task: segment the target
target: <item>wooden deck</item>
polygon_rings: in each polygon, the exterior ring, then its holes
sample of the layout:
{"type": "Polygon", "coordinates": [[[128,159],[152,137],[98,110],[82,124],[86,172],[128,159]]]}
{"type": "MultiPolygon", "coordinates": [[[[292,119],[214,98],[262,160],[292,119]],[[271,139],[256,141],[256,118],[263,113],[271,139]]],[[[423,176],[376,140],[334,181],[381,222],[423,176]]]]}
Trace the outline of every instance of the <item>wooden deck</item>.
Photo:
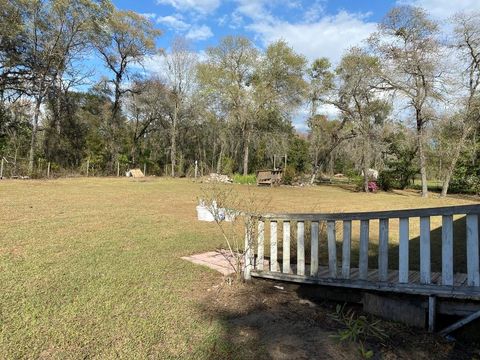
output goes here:
{"type": "Polygon", "coordinates": [[[480,205],[457,206],[418,209],[356,213],[314,214],[273,214],[251,215],[245,236],[245,278],[256,277],[302,283],[411,294],[480,300],[480,267],[478,214],[480,214],[480,205]],[[465,235],[466,249],[464,259],[467,273],[454,272],[455,267],[453,253],[454,245],[453,218],[458,215],[465,216],[465,235]],[[431,272],[431,233],[430,224],[432,216],[442,216],[441,239],[441,272],[431,272]],[[419,244],[420,249],[419,262],[414,268],[420,271],[410,271],[409,244],[411,238],[409,231],[409,218],[419,218],[420,229],[419,244]],[[392,269],[388,262],[389,256],[390,228],[393,222],[389,219],[398,219],[399,240],[398,245],[398,269],[392,269]],[[358,267],[351,268],[352,221],[358,221],[360,225],[358,267]],[[378,221],[378,255],[374,265],[369,258],[370,221],[378,221]],[[319,263],[319,225],[322,221],[327,234],[328,266],[319,263]],[[310,247],[308,251],[310,259],[306,259],[305,236],[307,226],[310,228],[310,247]],[[342,239],[337,239],[336,228],[337,223],[342,223],[342,239]],[[291,239],[291,226],[296,226],[296,239],[291,239]],[[282,238],[278,240],[279,226],[282,230],[282,238]],[[268,245],[269,258],[264,257],[268,245]],[[291,257],[292,247],[296,253],[291,257]],[[338,248],[342,252],[337,256],[338,248]]]}
{"type": "MultiPolygon", "coordinates": [[[[368,271],[368,275],[366,281],[371,282],[383,282],[391,284],[398,283],[399,275],[399,270],[388,270],[388,276],[386,281],[379,280],[379,274],[378,269],[372,269],[368,271]]],[[[467,274],[463,273],[455,273],[453,286],[454,288],[467,286],[467,274]]],[[[330,270],[328,266],[319,266],[318,275],[311,278],[326,279],[331,279],[335,280],[334,278],[330,278],[330,270]]],[[[420,278],[420,271],[409,271],[408,284],[414,284],[421,285],[420,278]]],[[[431,275],[431,285],[442,285],[442,274],[439,272],[433,272],[431,275]]],[[[353,280],[351,281],[361,280],[359,276],[359,268],[352,268],[350,274],[349,278],[344,279],[342,278],[337,278],[337,280],[353,280]]],[[[260,271],[255,271],[256,276],[264,276],[268,272],[260,271]]],[[[296,274],[296,265],[291,265],[291,273],[287,275],[296,274]]],[[[268,269],[270,265],[268,260],[264,260],[264,268],[268,269]]],[[[306,264],[306,274],[310,273],[310,266],[306,264]]],[[[279,268],[282,266],[279,263],[279,268]]],[[[277,272],[280,274],[283,272],[277,272]]]]}
{"type": "MultiPolygon", "coordinates": [[[[398,283],[399,275],[399,270],[388,270],[388,277],[386,281],[380,281],[378,270],[374,269],[368,271],[368,276],[366,280],[359,279],[359,268],[352,268],[349,279],[330,277],[330,270],[328,266],[320,266],[317,276],[296,275],[296,266],[291,267],[292,272],[287,274],[281,272],[261,271],[252,271],[251,276],[254,277],[299,283],[312,284],[337,287],[400,293],[430,296],[476,300],[480,300],[480,290],[476,287],[471,287],[467,286],[467,274],[461,273],[454,274],[454,281],[453,286],[442,286],[441,272],[433,272],[431,275],[431,284],[422,284],[420,280],[420,271],[409,271],[408,282],[407,284],[398,283]]],[[[264,261],[265,268],[269,269],[269,261],[264,261]]],[[[310,266],[306,266],[308,275],[310,266]]]]}

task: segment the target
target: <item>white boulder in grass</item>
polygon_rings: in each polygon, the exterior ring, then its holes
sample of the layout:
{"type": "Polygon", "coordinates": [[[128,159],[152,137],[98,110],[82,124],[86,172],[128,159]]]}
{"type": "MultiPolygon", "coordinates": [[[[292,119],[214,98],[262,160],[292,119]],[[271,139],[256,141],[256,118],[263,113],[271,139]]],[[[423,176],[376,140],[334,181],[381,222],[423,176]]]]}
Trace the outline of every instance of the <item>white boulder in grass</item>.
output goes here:
{"type": "Polygon", "coordinates": [[[203,221],[212,222],[216,220],[230,222],[234,220],[236,215],[236,211],[231,209],[221,208],[218,207],[216,201],[214,200],[211,205],[206,205],[204,201],[200,199],[199,205],[196,206],[197,218],[199,221],[203,221]]]}

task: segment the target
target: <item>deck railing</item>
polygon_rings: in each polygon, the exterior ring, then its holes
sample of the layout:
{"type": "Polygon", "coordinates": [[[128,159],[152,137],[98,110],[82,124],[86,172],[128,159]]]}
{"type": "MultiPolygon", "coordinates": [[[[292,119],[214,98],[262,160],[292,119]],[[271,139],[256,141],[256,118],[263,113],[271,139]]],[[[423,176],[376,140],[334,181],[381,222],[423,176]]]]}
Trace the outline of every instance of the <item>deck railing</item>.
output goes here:
{"type": "Polygon", "coordinates": [[[324,278],[345,281],[351,281],[352,222],[358,221],[360,225],[359,238],[358,272],[355,281],[372,282],[369,278],[369,270],[378,269],[377,283],[409,284],[409,245],[410,240],[409,223],[411,218],[419,218],[420,229],[419,242],[419,285],[434,285],[448,287],[454,287],[454,215],[466,215],[466,265],[467,273],[465,287],[480,287],[478,216],[480,212],[480,205],[464,205],[457,206],[403,210],[350,213],[272,214],[250,215],[248,223],[256,225],[254,231],[247,225],[245,239],[245,262],[244,275],[247,280],[253,275],[287,280],[295,278],[297,282],[319,278],[319,224],[326,223],[326,231],[328,255],[328,273],[324,278]],[[431,219],[434,215],[442,217],[441,237],[441,283],[431,284],[431,219]],[[389,232],[392,219],[399,219],[398,254],[398,274],[394,280],[389,272],[389,244],[391,240],[389,232]],[[369,263],[370,222],[378,219],[378,264],[369,263]],[[310,226],[310,267],[306,267],[305,254],[305,240],[306,226],[310,226]],[[293,259],[290,253],[291,247],[291,226],[296,224],[296,251],[295,264],[291,263],[293,259]],[[282,247],[282,258],[278,260],[278,234],[279,226],[283,227],[282,247]],[[269,236],[269,261],[265,262],[265,248],[267,231],[269,236]],[[341,266],[337,266],[337,241],[341,243],[341,266]],[[337,239],[336,228],[339,221],[343,230],[342,239],[337,239]],[[276,277],[271,274],[282,274],[276,277]]]}

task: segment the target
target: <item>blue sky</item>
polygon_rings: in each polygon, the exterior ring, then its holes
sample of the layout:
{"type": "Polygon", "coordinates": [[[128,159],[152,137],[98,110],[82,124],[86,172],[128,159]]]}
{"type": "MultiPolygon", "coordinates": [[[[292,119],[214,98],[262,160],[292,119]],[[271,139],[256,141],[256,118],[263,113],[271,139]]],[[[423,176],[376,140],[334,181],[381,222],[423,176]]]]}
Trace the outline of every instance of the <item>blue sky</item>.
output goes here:
{"type": "MultiPolygon", "coordinates": [[[[480,0],[321,0],[159,0],[145,0],[141,1],[123,0],[113,0],[118,8],[133,10],[149,18],[164,33],[158,40],[158,47],[168,50],[171,40],[176,36],[182,36],[188,39],[193,50],[201,53],[210,46],[215,46],[222,37],[228,35],[243,35],[249,37],[259,48],[263,48],[273,41],[280,39],[286,40],[295,51],[305,56],[310,61],[319,57],[328,57],[335,65],[348,48],[358,45],[376,30],[377,24],[394,5],[407,4],[423,7],[443,26],[448,23],[444,20],[461,11],[480,11],[480,0]]],[[[147,71],[161,71],[162,59],[158,56],[147,58],[144,64],[147,71]]],[[[294,125],[299,130],[305,130],[305,111],[301,110],[294,118],[294,125]]],[[[322,112],[334,116],[334,109],[325,108],[322,112]]]]}
{"type": "Polygon", "coordinates": [[[444,19],[459,11],[480,10],[480,0],[313,0],[160,0],[145,0],[141,1],[123,0],[113,0],[120,9],[130,9],[149,17],[164,34],[158,41],[158,46],[167,49],[172,38],[177,35],[183,36],[190,40],[193,48],[199,51],[216,44],[221,37],[231,34],[241,34],[249,37],[260,47],[280,38],[285,39],[298,52],[303,54],[309,59],[324,56],[331,58],[335,63],[346,49],[359,43],[375,30],[376,24],[393,5],[406,3],[423,7],[437,19],[444,19]]]}

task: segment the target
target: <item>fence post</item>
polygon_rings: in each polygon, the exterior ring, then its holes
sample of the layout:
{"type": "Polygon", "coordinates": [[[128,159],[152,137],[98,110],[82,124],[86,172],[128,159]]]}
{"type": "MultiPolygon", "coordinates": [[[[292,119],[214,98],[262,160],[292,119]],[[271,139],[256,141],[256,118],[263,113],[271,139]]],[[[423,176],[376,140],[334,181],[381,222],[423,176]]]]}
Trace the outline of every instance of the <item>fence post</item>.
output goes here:
{"type": "Polygon", "coordinates": [[[146,163],[144,163],[144,171],[143,172],[146,177],[146,163]]]}
{"type": "Polygon", "coordinates": [[[2,156],[1,160],[0,171],[0,179],[3,179],[3,175],[4,163],[4,159],[2,156]]]}
{"type": "Polygon", "coordinates": [[[89,157],[87,158],[86,173],[86,177],[90,176],[89,175],[89,157]]]}
{"type": "Polygon", "coordinates": [[[198,172],[198,160],[195,160],[195,179],[197,178],[198,172]]]}
{"type": "Polygon", "coordinates": [[[117,177],[121,176],[120,175],[120,170],[119,161],[117,161],[117,177]]]}
{"type": "Polygon", "coordinates": [[[50,178],[50,170],[51,164],[52,163],[48,162],[47,169],[47,178],[50,178]]]}

